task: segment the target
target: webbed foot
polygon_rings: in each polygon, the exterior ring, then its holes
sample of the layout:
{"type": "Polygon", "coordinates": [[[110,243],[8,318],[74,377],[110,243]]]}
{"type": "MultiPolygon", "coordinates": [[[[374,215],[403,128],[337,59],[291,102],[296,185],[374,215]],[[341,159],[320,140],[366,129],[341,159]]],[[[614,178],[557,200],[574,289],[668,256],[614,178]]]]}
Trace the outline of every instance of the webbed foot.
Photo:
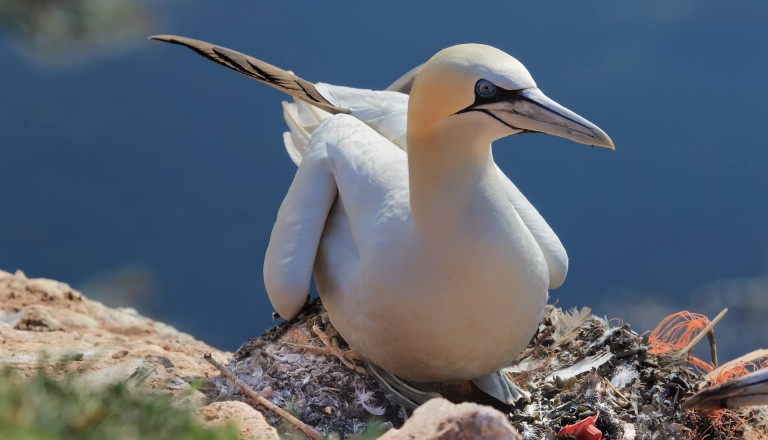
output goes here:
{"type": "MultiPolygon", "coordinates": [[[[409,411],[413,410],[425,402],[436,397],[443,397],[438,393],[416,388],[412,385],[379,367],[372,364],[367,364],[366,368],[369,373],[383,389],[385,394],[388,399],[401,405],[409,411]]],[[[424,385],[429,387],[429,384],[424,385]]]]}
{"type": "Polygon", "coordinates": [[[518,400],[523,399],[530,402],[531,394],[518,386],[509,378],[507,374],[502,371],[498,371],[470,381],[481,390],[505,404],[514,405],[518,400]]]}

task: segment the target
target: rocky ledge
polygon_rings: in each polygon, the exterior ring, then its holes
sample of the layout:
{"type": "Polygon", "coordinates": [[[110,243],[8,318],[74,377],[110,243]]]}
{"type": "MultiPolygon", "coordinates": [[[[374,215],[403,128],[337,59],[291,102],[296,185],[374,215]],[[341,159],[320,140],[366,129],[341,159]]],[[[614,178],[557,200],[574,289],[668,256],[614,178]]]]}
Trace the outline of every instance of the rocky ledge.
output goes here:
{"type": "Polygon", "coordinates": [[[29,279],[19,270],[14,275],[0,270],[0,366],[9,366],[23,376],[30,377],[41,367],[53,375],[59,372],[53,367],[60,359],[66,359],[72,367],[85,369],[81,379],[92,387],[120,381],[127,381],[201,405],[198,414],[203,421],[214,424],[232,420],[236,422],[244,438],[278,439],[277,432],[265,420],[260,412],[241,402],[221,402],[205,405],[207,399],[202,393],[191,388],[189,384],[201,379],[207,380],[219,373],[202,358],[207,351],[222,359],[231,356],[167,325],[142,316],[130,308],[110,308],[98,302],[90,300],[64,283],[46,279],[29,279]]]}
{"type": "MultiPolygon", "coordinates": [[[[0,366],[9,366],[28,378],[42,369],[57,375],[54,360],[65,359],[84,373],[78,378],[94,386],[122,381],[198,405],[197,415],[203,423],[218,424],[234,420],[243,438],[311,437],[315,438],[454,439],[487,438],[574,438],[578,439],[623,438],[761,438],[768,433],[765,409],[707,412],[685,410],[682,403],[696,390],[707,385],[703,375],[680,358],[650,354],[648,341],[620,322],[609,323],[591,314],[588,309],[565,311],[550,306],[536,336],[508,374],[529,389],[532,398],[513,407],[494,407],[468,403],[455,404],[443,399],[433,399],[410,414],[387,398],[327,319],[319,301],[311,301],[297,320],[281,324],[248,341],[235,353],[222,352],[167,325],[142,316],[131,308],[110,308],[88,299],[64,283],[0,271],[0,366]],[[192,386],[193,382],[206,384],[201,388],[192,386]]],[[[460,386],[436,390],[457,402],[465,399],[476,390],[460,386]]]]}

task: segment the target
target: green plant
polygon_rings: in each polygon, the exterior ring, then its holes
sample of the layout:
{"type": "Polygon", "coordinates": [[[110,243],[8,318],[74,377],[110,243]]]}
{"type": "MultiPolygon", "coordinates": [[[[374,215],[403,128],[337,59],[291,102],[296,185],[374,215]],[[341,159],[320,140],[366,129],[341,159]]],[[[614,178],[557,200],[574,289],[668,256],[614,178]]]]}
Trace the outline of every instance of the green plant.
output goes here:
{"type": "Polygon", "coordinates": [[[32,379],[25,379],[9,367],[0,369],[0,438],[19,440],[87,440],[91,439],[126,440],[151,439],[232,440],[239,438],[237,429],[230,424],[221,428],[204,428],[194,419],[193,408],[175,403],[168,397],[129,387],[123,382],[96,388],[88,387],[84,381],[77,380],[77,373],[67,372],[60,377],[47,373],[41,367],[32,379]]]}

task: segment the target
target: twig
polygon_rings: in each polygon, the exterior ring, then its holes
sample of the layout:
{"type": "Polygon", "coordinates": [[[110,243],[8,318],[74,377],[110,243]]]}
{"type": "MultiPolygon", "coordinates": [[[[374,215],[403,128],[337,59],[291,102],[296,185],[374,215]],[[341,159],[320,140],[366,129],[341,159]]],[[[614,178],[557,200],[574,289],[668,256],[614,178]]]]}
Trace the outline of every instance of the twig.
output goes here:
{"type": "MultiPolygon", "coordinates": [[[[300,344],[287,342],[286,345],[291,347],[316,353],[336,355],[334,351],[331,347],[311,345],[300,344]]],[[[349,360],[353,362],[358,362],[363,363],[362,359],[356,354],[350,351],[343,351],[345,357],[349,360]]]]}
{"type": "Polygon", "coordinates": [[[719,367],[711,371],[704,376],[704,380],[711,381],[721,373],[753,361],[756,359],[768,357],[768,349],[759,349],[725,363],[719,367]]]}
{"type": "Polygon", "coordinates": [[[622,407],[626,407],[630,404],[630,400],[617,388],[607,379],[603,377],[603,380],[606,386],[618,397],[623,401],[618,404],[622,407]]]}
{"type": "Polygon", "coordinates": [[[707,334],[708,340],[710,345],[711,357],[714,368],[718,368],[718,364],[717,347],[715,337],[714,329],[711,329],[707,334]]]}
{"type": "Polygon", "coordinates": [[[518,363],[532,354],[538,347],[542,345],[544,341],[554,333],[554,326],[549,326],[544,329],[539,335],[533,345],[525,350],[520,354],[516,357],[513,363],[518,363]]]}
{"type": "Polygon", "coordinates": [[[690,352],[699,341],[712,330],[715,326],[725,315],[728,311],[728,308],[724,308],[711,322],[684,347],[677,352],[682,358],[686,353],[690,352]]]}
{"type": "Polygon", "coordinates": [[[340,349],[332,344],[330,337],[316,324],[312,326],[312,331],[318,336],[320,340],[344,365],[362,375],[368,375],[364,368],[356,365],[353,362],[346,358],[345,353],[340,349]]]}
{"type": "Polygon", "coordinates": [[[323,438],[319,432],[304,423],[289,413],[258,394],[242,381],[230,372],[220,363],[215,360],[209,352],[204,355],[205,360],[220,371],[226,378],[234,382],[235,384],[244,394],[253,399],[259,404],[282,417],[294,425],[309,437],[315,440],[322,440],[323,438]]]}

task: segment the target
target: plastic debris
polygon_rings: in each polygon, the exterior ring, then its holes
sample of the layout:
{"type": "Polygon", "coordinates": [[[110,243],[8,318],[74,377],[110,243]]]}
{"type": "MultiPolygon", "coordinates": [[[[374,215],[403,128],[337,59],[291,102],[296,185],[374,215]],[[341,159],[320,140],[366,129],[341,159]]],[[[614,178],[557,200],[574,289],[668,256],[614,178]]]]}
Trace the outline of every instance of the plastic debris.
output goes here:
{"type": "Polygon", "coordinates": [[[564,427],[556,434],[561,437],[566,436],[574,437],[578,440],[601,440],[603,433],[595,426],[599,413],[597,413],[593,416],[590,416],[576,423],[564,427]]]}

